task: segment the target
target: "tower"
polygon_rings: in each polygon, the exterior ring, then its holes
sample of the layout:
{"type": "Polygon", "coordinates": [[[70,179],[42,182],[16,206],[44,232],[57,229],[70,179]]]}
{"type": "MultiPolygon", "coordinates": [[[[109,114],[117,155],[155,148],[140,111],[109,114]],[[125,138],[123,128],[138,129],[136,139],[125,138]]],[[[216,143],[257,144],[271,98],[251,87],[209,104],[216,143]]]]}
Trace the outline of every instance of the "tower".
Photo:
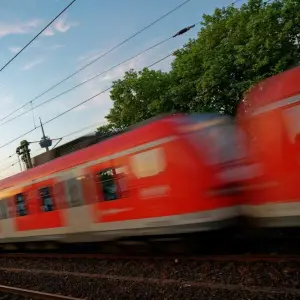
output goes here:
{"type": "Polygon", "coordinates": [[[29,143],[27,140],[22,140],[24,141],[21,141],[20,145],[16,150],[17,155],[20,156],[24,163],[27,170],[33,167],[30,154],[29,143]]]}
{"type": "Polygon", "coordinates": [[[50,148],[52,144],[52,140],[48,137],[45,134],[43,126],[41,119],[42,118],[38,118],[40,119],[40,126],[42,130],[42,137],[39,143],[41,147],[41,148],[45,148],[47,153],[49,150],[49,146],[50,148]]]}

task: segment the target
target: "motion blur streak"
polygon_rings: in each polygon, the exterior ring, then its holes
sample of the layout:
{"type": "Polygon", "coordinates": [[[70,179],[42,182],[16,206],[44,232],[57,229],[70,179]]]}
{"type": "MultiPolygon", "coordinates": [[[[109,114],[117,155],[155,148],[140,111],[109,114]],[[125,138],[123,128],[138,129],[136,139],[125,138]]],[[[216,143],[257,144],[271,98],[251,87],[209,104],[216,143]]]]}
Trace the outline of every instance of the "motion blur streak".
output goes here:
{"type": "Polygon", "coordinates": [[[250,90],[240,104],[236,120],[220,114],[176,114],[155,118],[129,128],[124,132],[91,146],[56,159],[22,173],[0,181],[0,242],[5,243],[34,242],[50,240],[67,243],[109,241],[122,238],[169,235],[184,235],[190,233],[218,230],[239,225],[240,216],[250,221],[257,227],[291,228],[300,226],[300,192],[298,186],[300,175],[299,165],[300,135],[300,66],[259,83],[250,90]]]}

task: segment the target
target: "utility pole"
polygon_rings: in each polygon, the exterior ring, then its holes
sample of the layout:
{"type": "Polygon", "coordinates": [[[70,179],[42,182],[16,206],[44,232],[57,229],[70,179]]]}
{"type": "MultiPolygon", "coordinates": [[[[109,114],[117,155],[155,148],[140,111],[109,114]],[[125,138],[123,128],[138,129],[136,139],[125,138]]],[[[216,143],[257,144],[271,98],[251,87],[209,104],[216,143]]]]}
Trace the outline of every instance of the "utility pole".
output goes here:
{"type": "Polygon", "coordinates": [[[25,164],[27,170],[33,167],[30,154],[29,143],[27,140],[22,140],[24,141],[21,141],[20,145],[16,150],[17,155],[21,157],[21,158],[25,164]]]}
{"type": "Polygon", "coordinates": [[[22,166],[20,159],[20,156],[18,154],[18,160],[20,168],[21,173],[23,171],[22,166]]]}
{"type": "MultiPolygon", "coordinates": [[[[21,141],[20,145],[16,150],[17,155],[18,155],[20,167],[20,168],[22,172],[22,167],[21,165],[20,158],[24,162],[26,170],[33,168],[33,165],[30,154],[31,150],[29,148],[29,144],[35,143],[39,143],[41,147],[46,149],[46,152],[49,152],[49,147],[53,146],[52,145],[52,140],[48,137],[45,134],[42,122],[40,117],[40,126],[42,130],[42,137],[40,141],[34,142],[29,142],[26,140],[21,141]]],[[[58,139],[60,141],[61,139],[62,138],[58,139]]]]}

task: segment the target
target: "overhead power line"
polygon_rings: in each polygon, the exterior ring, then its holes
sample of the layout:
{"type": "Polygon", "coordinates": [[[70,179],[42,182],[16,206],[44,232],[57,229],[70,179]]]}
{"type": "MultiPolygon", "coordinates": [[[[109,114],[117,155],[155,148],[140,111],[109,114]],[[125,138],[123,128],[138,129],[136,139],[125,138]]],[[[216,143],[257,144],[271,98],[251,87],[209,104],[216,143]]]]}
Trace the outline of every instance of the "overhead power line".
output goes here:
{"type": "MultiPolygon", "coordinates": [[[[57,140],[60,140],[75,134],[83,131],[97,126],[101,126],[106,124],[106,122],[100,122],[102,123],[96,122],[98,123],[95,123],[80,129],[67,134],[58,138],[51,139],[49,139],[53,141],[57,140]]],[[[32,142],[33,141],[29,142],[29,144],[36,143],[40,143],[40,141],[34,141],[32,142]]],[[[12,156],[13,155],[9,156],[12,157],[12,156]]]]}
{"type": "Polygon", "coordinates": [[[105,70],[74,86],[54,96],[35,106],[32,106],[27,110],[7,120],[0,124],[0,127],[12,121],[17,119],[22,116],[38,108],[47,104],[60,97],[89,82],[124,64],[151,50],[167,42],[173,38],[178,37],[178,36],[183,34],[190,30],[190,29],[195,27],[196,23],[192,25],[184,28],[179,31],[174,35],[159,42],[136,54],[113,66],[105,70]]]}
{"type": "MultiPolygon", "coordinates": [[[[49,123],[60,117],[65,114],[82,105],[100,95],[106,92],[112,88],[114,86],[111,86],[104,90],[103,90],[100,92],[89,98],[67,110],[49,120],[44,123],[44,125],[49,123]]],[[[24,133],[10,141],[0,146],[0,149],[5,147],[9,145],[15,141],[29,134],[39,128],[41,127],[39,126],[36,127],[24,133]]],[[[162,61],[173,55],[173,53],[172,53],[159,60],[148,66],[145,68],[149,68],[162,61]]],[[[235,4],[242,0],[237,0],[227,6],[228,7],[235,4]]],[[[181,35],[180,30],[178,33],[173,36],[177,36],[180,32],[181,35]]],[[[187,2],[189,1],[187,1],[182,4],[182,5],[187,2]]],[[[189,26],[192,27],[194,26],[189,26]]],[[[28,102],[29,103],[32,101],[28,102]]]]}
{"type": "Polygon", "coordinates": [[[102,122],[100,123],[98,122],[93,124],[80,129],[72,132],[61,137],[61,138],[65,138],[78,133],[86,130],[92,128],[101,126],[106,124],[106,122],[102,122]]]}
{"type": "Polygon", "coordinates": [[[11,168],[12,166],[13,168],[16,164],[17,162],[18,164],[19,160],[14,161],[11,165],[10,165],[0,170],[0,174],[1,173],[11,168]]]}
{"type": "Polygon", "coordinates": [[[13,154],[1,160],[1,163],[3,163],[3,162],[8,160],[12,158],[12,157],[16,155],[16,153],[13,153],[13,154]]]}
{"type": "Polygon", "coordinates": [[[152,22],[127,38],[110,49],[104,53],[100,55],[90,62],[79,69],[58,82],[37,96],[32,99],[28,101],[24,104],[10,113],[0,119],[0,123],[1,122],[15,113],[19,111],[27,105],[36,100],[61,84],[74,76],[96,62],[110,53],[121,46],[129,41],[144,31],[148,29],[157,23],[177,10],[192,0],[187,0],[182,3],[152,22]]]}
{"type": "MultiPolygon", "coordinates": [[[[88,129],[100,126],[106,124],[105,122],[99,122],[92,124],[88,126],[84,127],[80,129],[69,133],[59,138],[60,140],[73,135],[79,133],[88,129]]],[[[18,160],[16,160],[10,165],[0,170],[0,174],[1,173],[14,166],[16,166],[14,165],[20,161],[18,160]]],[[[16,155],[18,154],[14,153],[13,154],[9,156],[5,159],[3,160],[5,161],[9,159],[10,159],[16,155]]],[[[33,152],[36,153],[38,152],[42,149],[38,149],[33,152]]],[[[53,139],[56,140],[58,139],[53,139]]]]}
{"type": "MultiPolygon", "coordinates": [[[[57,139],[53,139],[56,140],[61,140],[65,138],[73,135],[79,133],[88,129],[94,128],[99,126],[104,125],[107,123],[105,122],[98,122],[93,124],[92,124],[88,126],[84,127],[80,129],[69,133],[57,139]]],[[[18,162],[19,164],[19,160],[15,160],[13,163],[0,170],[0,174],[5,171],[16,165],[18,162]]],[[[14,153],[13,154],[6,158],[5,160],[9,159],[18,154],[14,153]]],[[[34,153],[36,153],[40,151],[42,149],[38,149],[33,152],[34,153]]],[[[98,136],[103,136],[101,135],[100,135],[98,136]]],[[[104,134],[103,135],[104,137],[104,134]]]]}
{"type": "MultiPolygon", "coordinates": [[[[47,124],[82,105],[89,101],[106,92],[112,88],[112,86],[102,91],[87,99],[67,110],[61,113],[47,121],[43,124],[47,124]]],[[[0,149],[3,148],[17,140],[23,137],[39,128],[41,126],[38,126],[12,140],[0,146],[0,149]]],[[[192,25],[181,30],[171,37],[175,37],[186,32],[188,30],[194,27],[196,25],[192,25]]],[[[155,62],[148,66],[146,67],[149,68],[164,60],[173,55],[173,53],[172,53],[155,62]]],[[[14,166],[14,165],[19,162],[17,161],[11,165],[1,170],[0,169],[0,173],[14,166]]],[[[88,128],[84,128],[79,130],[75,132],[63,136],[63,138],[71,135],[84,130],[88,128]]],[[[237,0],[232,3],[228,6],[235,4],[242,0],[237,0]]],[[[14,154],[7,157],[7,159],[11,158],[14,154]]],[[[169,38],[164,41],[161,42],[164,42],[170,39],[171,38],[169,38]]],[[[32,100],[27,103],[29,103],[34,100],[32,100]]],[[[100,76],[99,74],[95,76],[100,76]]],[[[20,109],[25,106],[25,105],[20,108],[20,109]]]]}
{"type": "MultiPolygon", "coordinates": [[[[113,85],[101,91],[89,98],[72,107],[57,115],[43,123],[43,125],[45,125],[57,119],[71,111],[77,108],[86,103],[110,90],[113,86],[113,85]]],[[[0,150],[1,149],[7,146],[25,136],[33,132],[37,129],[41,127],[40,125],[22,134],[6,143],[0,146],[0,150]]],[[[171,53],[162,58],[147,66],[145,67],[148,68],[153,67],[153,66],[170,57],[174,54],[172,53],[171,53]]]]}
{"type": "Polygon", "coordinates": [[[37,34],[18,52],[6,63],[1,67],[0,72],[4,70],[7,66],[21,54],[27,47],[43,33],[46,29],[62,15],[71,5],[75,3],[76,0],[73,0],[53,19],[37,34]]]}

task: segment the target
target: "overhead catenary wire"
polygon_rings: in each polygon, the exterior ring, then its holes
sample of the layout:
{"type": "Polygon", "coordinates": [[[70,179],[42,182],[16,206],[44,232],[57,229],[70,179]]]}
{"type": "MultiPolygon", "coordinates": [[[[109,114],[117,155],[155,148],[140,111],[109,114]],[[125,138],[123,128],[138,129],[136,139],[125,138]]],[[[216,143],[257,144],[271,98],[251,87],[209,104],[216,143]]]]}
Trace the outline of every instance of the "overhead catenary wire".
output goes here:
{"type": "Polygon", "coordinates": [[[0,170],[0,174],[1,173],[15,166],[19,161],[20,160],[16,160],[15,162],[8,166],[0,170]]]}
{"type": "MultiPolygon", "coordinates": [[[[74,109],[93,99],[101,94],[106,92],[107,91],[112,88],[112,86],[108,88],[85,100],[77,105],[67,110],[51,119],[45,122],[44,124],[50,123],[51,122],[65,114],[74,109]]],[[[10,144],[20,138],[23,137],[28,134],[39,128],[41,126],[37,126],[39,127],[34,128],[27,132],[12,140],[1,146],[0,147],[1,148],[2,148],[10,144]]],[[[161,59],[146,67],[148,67],[148,68],[153,66],[158,63],[171,56],[173,54],[170,54],[161,59]]],[[[230,5],[232,5],[242,0],[237,0],[230,5]]],[[[180,32],[186,29],[182,29],[182,30],[177,33],[180,33],[181,34],[185,32],[180,32]]],[[[186,28],[190,28],[189,29],[195,26],[193,26],[193,25],[186,28]]],[[[173,37],[177,36],[179,34],[175,34],[173,37]]],[[[11,158],[12,155],[7,158],[11,158]]],[[[4,170],[0,170],[1,173],[4,170]]],[[[8,168],[11,167],[10,165],[8,168]]],[[[18,162],[17,160],[16,164],[18,162]]]]}
{"type": "Polygon", "coordinates": [[[53,19],[37,34],[22,48],[7,62],[1,67],[0,72],[2,71],[14,60],[32,43],[52,24],[68,9],[77,1],[75,0],[73,0],[53,19]]]}
{"type": "MultiPolygon", "coordinates": [[[[31,111],[47,104],[60,97],[89,82],[103,75],[124,64],[157,47],[167,42],[173,38],[177,37],[185,33],[191,29],[195,27],[196,24],[191,25],[182,29],[172,36],[169,37],[145,49],[115,65],[93,76],[86,80],[85,80],[78,84],[54,96],[35,106],[32,106],[27,110],[11,118],[0,124],[0,127],[12,121],[17,119],[31,111]]],[[[30,103],[32,104],[32,100],[30,103]]]]}
{"type": "MultiPolygon", "coordinates": [[[[0,174],[13,167],[17,164],[21,163],[20,162],[19,158],[16,160],[11,164],[4,168],[0,170],[0,174]]],[[[39,149],[35,151],[33,152],[36,153],[40,151],[40,149],[39,149]]],[[[15,155],[17,155],[16,152],[15,155]]],[[[10,157],[12,157],[11,155],[10,157]]]]}
{"type": "Polygon", "coordinates": [[[16,155],[16,153],[14,153],[5,158],[1,160],[1,163],[12,158],[12,157],[16,155]]]}
{"type": "MultiPolygon", "coordinates": [[[[94,128],[99,126],[104,125],[107,123],[105,122],[99,122],[86,126],[80,129],[69,133],[60,137],[61,138],[51,139],[54,140],[60,140],[60,141],[65,138],[81,132],[91,128],[94,128]]],[[[8,166],[0,170],[0,174],[1,173],[14,166],[18,163],[19,163],[19,159],[18,159],[8,166]]],[[[9,156],[5,159],[3,161],[10,159],[16,155],[18,154],[14,153],[13,154],[9,156]]],[[[35,153],[39,152],[44,149],[38,149],[33,152],[35,153]]],[[[32,143],[31,141],[30,143],[32,143]]]]}
{"type": "Polygon", "coordinates": [[[0,123],[1,122],[15,113],[21,110],[22,109],[31,102],[36,100],[55,88],[85,69],[118,48],[132,39],[144,31],[148,29],[177,10],[185,5],[192,0],[185,0],[184,2],[177,6],[160,17],[149,24],[130,36],[113,47],[104,53],[100,55],[90,62],[69,75],[52,86],[32,99],[28,101],[24,104],[10,113],[0,119],[0,123]]]}
{"type": "MultiPolygon", "coordinates": [[[[104,125],[106,124],[106,122],[102,122],[100,123],[98,122],[93,124],[80,129],[67,134],[58,138],[52,139],[49,140],[56,141],[58,142],[53,146],[52,150],[53,149],[63,140],[63,139],[73,135],[79,133],[88,129],[104,125]]],[[[39,141],[37,142],[28,142],[31,143],[38,143],[39,141]]]]}
{"type": "Polygon", "coordinates": [[[65,138],[78,133],[86,130],[92,128],[100,126],[107,124],[107,122],[102,122],[100,123],[98,122],[93,124],[80,129],[72,132],[61,137],[64,138],[65,138]]]}
{"type": "Polygon", "coordinates": [[[75,131],[65,135],[58,139],[58,142],[54,145],[52,149],[56,148],[57,145],[65,138],[73,135],[86,130],[97,126],[101,126],[106,124],[106,122],[102,122],[100,123],[96,123],[92,125],[90,125],[75,131]]]}
{"type": "MultiPolygon", "coordinates": [[[[107,88],[98,93],[91,97],[78,104],[54,117],[51,119],[45,122],[44,125],[49,123],[60,117],[65,114],[74,109],[82,105],[100,95],[106,92],[112,88],[114,86],[111,86],[107,88]]],[[[24,133],[19,136],[0,146],[0,150],[1,149],[9,145],[15,141],[29,134],[39,128],[41,127],[39,126],[36,127],[24,133]]],[[[151,67],[160,62],[163,60],[164,60],[173,55],[173,53],[172,53],[146,67],[147,68],[151,67]]],[[[242,0],[237,0],[232,3],[228,5],[228,7],[235,4],[242,0]]],[[[177,35],[176,33],[175,36],[177,35]]]]}
{"type": "MultiPolygon", "coordinates": [[[[57,119],[71,111],[90,101],[95,98],[103,94],[111,89],[112,89],[113,85],[99,92],[85,100],[72,107],[57,115],[43,123],[43,125],[45,125],[57,119]]],[[[37,129],[41,127],[41,125],[40,125],[22,134],[6,143],[1,145],[0,148],[1,149],[7,146],[25,136],[33,132],[37,129]]],[[[162,58],[147,66],[145,67],[148,68],[152,67],[155,65],[172,56],[173,54],[174,53],[170,53],[162,58]]]]}
{"type": "MultiPolygon", "coordinates": [[[[60,140],[75,134],[83,131],[97,126],[101,126],[107,124],[106,122],[100,122],[102,123],[96,122],[98,123],[95,123],[80,129],[67,134],[62,136],[58,138],[50,139],[51,141],[60,140]]],[[[38,143],[41,141],[32,141],[30,142],[29,143],[29,144],[38,143]]]]}
{"type": "MultiPolygon", "coordinates": [[[[176,37],[185,33],[196,26],[198,24],[202,24],[199,21],[194,24],[186,27],[180,30],[175,34],[174,35],[159,42],[129,58],[97,74],[86,80],[85,80],[78,84],[54,96],[35,106],[32,106],[33,99],[29,103],[31,104],[31,108],[15,116],[0,124],[0,127],[14,120],[15,120],[33,110],[45,105],[45,104],[49,103],[58,98],[64,95],[85,84],[95,79],[100,76],[101,76],[127,62],[159,46],[176,37]]],[[[235,4],[242,0],[235,0],[231,5],[235,4]]],[[[2,119],[2,120],[9,116],[7,115],[6,117],[2,119]]],[[[12,113],[19,111],[17,110],[12,113]]],[[[25,105],[20,108],[23,108],[26,104],[25,105]]],[[[33,119],[34,121],[34,117],[33,115],[33,119]]],[[[1,118],[0,121],[1,123],[1,118]]]]}

